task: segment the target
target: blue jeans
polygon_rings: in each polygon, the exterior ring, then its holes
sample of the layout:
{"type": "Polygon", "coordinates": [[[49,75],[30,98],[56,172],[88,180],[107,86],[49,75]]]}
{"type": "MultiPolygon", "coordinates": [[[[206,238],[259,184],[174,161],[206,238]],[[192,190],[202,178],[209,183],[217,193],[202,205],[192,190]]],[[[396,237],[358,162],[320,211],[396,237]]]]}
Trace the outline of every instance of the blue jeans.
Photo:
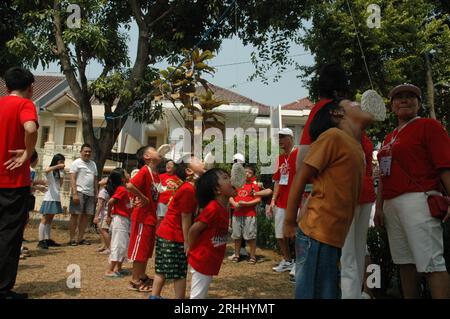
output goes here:
{"type": "Polygon", "coordinates": [[[341,249],[317,241],[307,236],[297,227],[295,250],[296,249],[295,299],[341,299],[339,263],[341,254],[341,249]]]}

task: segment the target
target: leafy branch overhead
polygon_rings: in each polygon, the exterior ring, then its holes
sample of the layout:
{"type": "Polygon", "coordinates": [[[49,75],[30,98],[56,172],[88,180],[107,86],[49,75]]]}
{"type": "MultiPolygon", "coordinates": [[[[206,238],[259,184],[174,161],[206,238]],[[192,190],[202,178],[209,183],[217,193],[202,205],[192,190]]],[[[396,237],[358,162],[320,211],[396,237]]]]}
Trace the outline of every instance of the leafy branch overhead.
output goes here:
{"type": "Polygon", "coordinates": [[[216,127],[223,128],[224,124],[225,116],[219,112],[215,112],[214,109],[224,104],[229,104],[224,100],[219,100],[215,98],[214,93],[209,86],[208,83],[202,76],[205,72],[212,75],[215,73],[215,69],[207,64],[207,61],[214,58],[213,53],[209,50],[200,51],[198,48],[192,51],[184,49],[183,51],[184,61],[179,67],[171,66],[164,70],[160,70],[160,78],[153,81],[152,84],[155,88],[151,95],[156,102],[165,99],[171,102],[179,111],[185,122],[190,125],[185,126],[193,133],[193,120],[202,120],[204,128],[211,127],[216,127]]]}

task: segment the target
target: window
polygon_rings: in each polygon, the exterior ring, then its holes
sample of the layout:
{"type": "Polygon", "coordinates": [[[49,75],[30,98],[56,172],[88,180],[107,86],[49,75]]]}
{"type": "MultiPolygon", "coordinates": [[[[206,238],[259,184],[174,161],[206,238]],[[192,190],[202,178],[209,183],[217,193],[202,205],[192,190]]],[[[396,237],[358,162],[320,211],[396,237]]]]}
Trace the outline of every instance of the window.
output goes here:
{"type": "Polygon", "coordinates": [[[152,146],[152,147],[156,148],[157,144],[157,137],[155,136],[148,136],[147,143],[148,146],[152,146]]]}
{"type": "Polygon", "coordinates": [[[40,144],[40,148],[44,148],[45,147],[45,143],[48,141],[50,128],[51,127],[45,126],[43,128],[42,126],[42,131],[40,144]]]}
{"type": "Polygon", "coordinates": [[[66,121],[65,124],[65,128],[63,145],[72,145],[75,143],[76,139],[77,126],[77,122],[75,121],[66,121]]]}

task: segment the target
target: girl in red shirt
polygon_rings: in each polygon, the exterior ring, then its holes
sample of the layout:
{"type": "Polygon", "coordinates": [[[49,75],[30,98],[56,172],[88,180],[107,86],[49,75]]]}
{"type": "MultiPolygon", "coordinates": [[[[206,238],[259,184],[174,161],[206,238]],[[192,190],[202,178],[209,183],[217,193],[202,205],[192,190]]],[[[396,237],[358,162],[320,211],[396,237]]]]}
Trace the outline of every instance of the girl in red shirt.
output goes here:
{"type": "Polygon", "coordinates": [[[190,299],[202,299],[206,298],[210,284],[214,275],[218,275],[225,253],[228,235],[229,217],[229,198],[236,195],[236,191],[231,184],[230,176],[222,169],[214,168],[205,173],[197,182],[197,198],[199,203],[199,207],[203,209],[189,230],[188,239],[189,250],[188,255],[188,262],[191,267],[192,277],[190,299]]]}
{"type": "Polygon", "coordinates": [[[177,163],[176,170],[176,175],[184,182],[176,191],[169,203],[167,212],[156,232],[156,243],[155,274],[153,283],[151,299],[159,299],[163,287],[166,279],[174,279],[175,298],[180,299],[185,299],[187,269],[187,260],[186,256],[187,248],[187,235],[197,209],[196,191],[194,183],[197,178],[203,174],[205,170],[204,163],[196,157],[188,155],[187,158],[183,158],[177,163]]]}
{"type": "Polygon", "coordinates": [[[108,202],[107,223],[110,224],[111,232],[111,251],[109,259],[110,264],[105,276],[111,278],[117,278],[123,276],[122,264],[127,255],[129,240],[131,206],[130,195],[125,186],[129,178],[128,174],[121,168],[116,168],[111,173],[108,180],[113,185],[113,194],[114,194],[108,202]]]}

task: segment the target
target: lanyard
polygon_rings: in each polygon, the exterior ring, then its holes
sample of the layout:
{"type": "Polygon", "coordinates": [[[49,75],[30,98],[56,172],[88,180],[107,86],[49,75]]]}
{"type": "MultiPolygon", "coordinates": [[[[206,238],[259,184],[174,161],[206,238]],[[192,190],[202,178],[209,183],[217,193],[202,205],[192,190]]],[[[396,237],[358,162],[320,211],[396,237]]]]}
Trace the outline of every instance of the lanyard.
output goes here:
{"type": "Polygon", "coordinates": [[[394,130],[392,139],[391,140],[388,144],[388,145],[390,149],[395,142],[401,131],[407,126],[414,121],[420,118],[421,117],[417,116],[416,117],[410,120],[399,128],[398,128],[395,130],[394,130]],[[394,135],[395,131],[397,133],[394,135]]]}
{"type": "Polygon", "coordinates": [[[296,148],[292,148],[289,154],[286,156],[284,160],[285,160],[285,163],[286,167],[289,167],[289,164],[288,163],[290,158],[292,154],[295,149],[296,148]]]}

